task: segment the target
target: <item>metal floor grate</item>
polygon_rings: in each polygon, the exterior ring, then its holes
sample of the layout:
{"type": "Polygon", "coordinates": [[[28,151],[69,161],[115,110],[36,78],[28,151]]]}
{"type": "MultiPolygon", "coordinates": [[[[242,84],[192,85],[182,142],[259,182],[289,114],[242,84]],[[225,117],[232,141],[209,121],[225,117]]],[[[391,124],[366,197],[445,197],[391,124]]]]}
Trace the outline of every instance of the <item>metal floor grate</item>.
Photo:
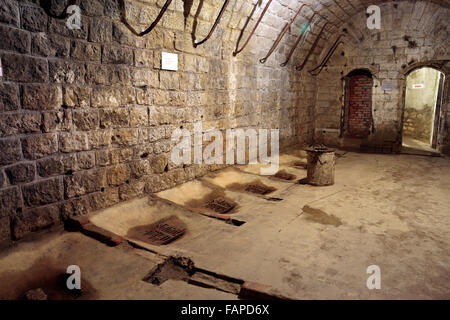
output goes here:
{"type": "Polygon", "coordinates": [[[170,217],[162,219],[146,228],[143,233],[144,239],[149,243],[155,245],[164,245],[170,243],[175,240],[184,235],[187,229],[184,223],[180,219],[175,216],[170,216],[170,217]]]}
{"type": "Polygon", "coordinates": [[[260,184],[250,184],[245,188],[245,192],[246,191],[257,194],[264,195],[268,194],[276,190],[275,188],[268,186],[260,184]]]}
{"type": "Polygon", "coordinates": [[[205,208],[210,209],[218,213],[223,214],[227,213],[234,209],[236,207],[236,203],[232,201],[222,197],[219,197],[206,204],[205,208]]]}

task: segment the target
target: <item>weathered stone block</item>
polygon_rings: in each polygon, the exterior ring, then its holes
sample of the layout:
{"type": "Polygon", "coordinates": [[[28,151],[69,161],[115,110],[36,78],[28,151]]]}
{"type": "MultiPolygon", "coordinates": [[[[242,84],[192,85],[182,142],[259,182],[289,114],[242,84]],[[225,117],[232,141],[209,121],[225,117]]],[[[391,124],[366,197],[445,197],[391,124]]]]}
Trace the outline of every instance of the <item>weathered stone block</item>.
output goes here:
{"type": "Polygon", "coordinates": [[[128,165],[117,165],[107,169],[107,176],[108,184],[111,186],[118,186],[125,183],[129,178],[130,180],[130,169],[128,165]]]}
{"type": "Polygon", "coordinates": [[[141,197],[145,194],[145,190],[146,182],[144,181],[134,181],[127,184],[125,184],[119,187],[119,196],[121,201],[125,201],[139,197],[141,197]]]}
{"type": "Polygon", "coordinates": [[[0,218],[12,216],[21,210],[22,206],[22,199],[19,187],[12,187],[6,189],[0,190],[0,218]]]}
{"type": "Polygon", "coordinates": [[[21,22],[22,28],[33,32],[46,31],[47,29],[48,16],[42,8],[25,6],[21,8],[21,22]]]}
{"type": "Polygon", "coordinates": [[[104,190],[104,192],[99,192],[89,195],[89,205],[92,211],[94,211],[109,207],[119,202],[118,188],[109,188],[104,190]]]}
{"type": "Polygon", "coordinates": [[[123,64],[132,65],[133,63],[133,53],[132,49],[124,47],[113,46],[109,46],[105,45],[103,47],[102,63],[115,64],[123,64]]]}
{"type": "Polygon", "coordinates": [[[64,202],[62,206],[61,207],[61,219],[65,220],[69,218],[70,217],[76,217],[86,215],[89,211],[89,204],[88,197],[81,197],[83,198],[78,198],[73,200],[64,202]]]}
{"type": "Polygon", "coordinates": [[[97,44],[89,43],[81,41],[72,41],[71,48],[71,57],[79,60],[86,61],[94,61],[99,62],[101,59],[101,45],[97,44]]]}
{"type": "Polygon", "coordinates": [[[30,233],[33,232],[48,228],[52,226],[60,223],[60,211],[59,206],[55,205],[51,205],[45,207],[29,209],[17,215],[12,218],[12,234],[14,240],[18,240],[30,233]]]}
{"type": "Polygon", "coordinates": [[[62,105],[62,91],[59,86],[47,85],[28,85],[24,86],[23,101],[23,106],[25,109],[36,110],[44,110],[59,109],[62,105]]]}
{"type": "Polygon", "coordinates": [[[147,126],[148,124],[148,108],[144,107],[135,107],[131,109],[130,110],[130,126],[137,127],[147,126]]]}
{"type": "Polygon", "coordinates": [[[146,67],[150,68],[153,67],[153,51],[149,50],[135,49],[134,54],[135,67],[146,67]]]}
{"type": "Polygon", "coordinates": [[[106,178],[105,169],[98,169],[96,170],[84,171],[77,173],[72,174],[74,175],[64,177],[65,196],[68,198],[71,198],[94,192],[100,191],[105,188],[107,183],[106,178]]]}
{"type": "Polygon", "coordinates": [[[0,111],[9,111],[16,110],[18,109],[20,105],[19,94],[19,90],[17,85],[12,84],[0,83],[0,111]]]}
{"type": "Polygon", "coordinates": [[[64,90],[64,96],[63,98],[65,107],[74,108],[86,108],[90,106],[91,88],[79,87],[65,87],[64,90]]]}
{"type": "Polygon", "coordinates": [[[131,146],[136,145],[139,141],[138,142],[139,136],[139,132],[137,128],[132,128],[130,129],[126,128],[122,128],[124,129],[120,129],[114,130],[114,132],[112,138],[112,142],[117,145],[122,146],[131,146]]]}
{"type": "Polygon", "coordinates": [[[44,132],[64,131],[68,131],[71,129],[72,119],[72,114],[70,110],[66,110],[59,112],[47,112],[43,113],[43,117],[42,128],[44,132]]]}
{"type": "Polygon", "coordinates": [[[90,24],[89,41],[103,43],[112,41],[112,23],[109,21],[101,19],[96,18],[91,20],[90,24]]]}
{"type": "Polygon", "coordinates": [[[112,134],[112,130],[107,129],[109,130],[102,130],[90,132],[89,135],[88,139],[91,149],[96,149],[109,146],[111,144],[112,134]]]}
{"type": "Polygon", "coordinates": [[[133,69],[131,72],[132,83],[134,86],[141,87],[145,86],[153,88],[155,88],[159,87],[159,82],[158,73],[152,70],[140,68],[138,69],[133,69]]]}
{"type": "Polygon", "coordinates": [[[139,105],[151,105],[153,102],[154,97],[153,94],[153,90],[145,88],[146,89],[136,89],[136,100],[139,105]]]}
{"type": "Polygon", "coordinates": [[[87,170],[93,168],[95,165],[95,153],[93,152],[83,152],[77,154],[77,165],[78,169],[87,170]]]}
{"type": "Polygon", "coordinates": [[[105,8],[104,7],[104,0],[99,1],[97,0],[81,0],[80,5],[80,7],[84,14],[86,14],[90,16],[102,16],[104,12],[105,8]]]}
{"type": "Polygon", "coordinates": [[[72,152],[83,151],[89,150],[89,142],[87,133],[83,132],[74,132],[70,133],[64,133],[60,134],[60,151],[64,153],[68,153],[72,152]]]}
{"type": "Polygon", "coordinates": [[[99,125],[99,117],[98,110],[79,110],[73,112],[73,123],[76,129],[84,131],[93,130],[97,129],[99,125]]]}
{"type": "Polygon", "coordinates": [[[46,82],[48,78],[49,74],[49,69],[46,59],[30,57],[16,54],[5,54],[1,56],[2,60],[2,63],[4,75],[4,78],[9,81],[32,82],[46,82]]]}
{"type": "Polygon", "coordinates": [[[2,40],[0,43],[0,49],[8,50],[23,53],[29,53],[31,46],[31,38],[30,33],[21,30],[5,27],[7,26],[0,26],[0,34],[2,34],[2,40]]]}
{"type": "Polygon", "coordinates": [[[151,168],[150,169],[150,164],[148,160],[144,159],[145,160],[138,160],[134,161],[129,164],[131,177],[135,179],[138,179],[147,175],[150,174],[151,168]]]}
{"type": "Polygon", "coordinates": [[[34,180],[36,171],[35,164],[33,163],[20,163],[15,165],[14,165],[5,169],[5,172],[7,175],[11,184],[16,184],[26,182],[30,182],[34,180]]]}
{"type": "Polygon", "coordinates": [[[33,33],[31,40],[31,51],[33,54],[40,55],[47,57],[59,57],[64,58],[69,56],[70,50],[70,42],[67,38],[57,35],[53,34],[39,33],[33,33]]]}
{"type": "Polygon", "coordinates": [[[133,156],[133,152],[132,148],[128,148],[120,147],[122,148],[114,149],[110,150],[111,160],[111,164],[116,164],[128,162],[132,160],[133,156]]]}
{"type": "Polygon", "coordinates": [[[129,125],[129,110],[126,108],[116,108],[118,109],[114,109],[106,110],[104,109],[100,111],[100,127],[103,128],[113,128],[124,127],[129,125]]]}
{"type": "Polygon", "coordinates": [[[178,73],[173,72],[169,71],[160,71],[160,88],[163,89],[170,90],[174,90],[179,89],[179,77],[178,73]]]}
{"type": "Polygon", "coordinates": [[[31,207],[40,206],[57,202],[63,200],[63,188],[62,179],[58,178],[51,178],[53,179],[44,180],[27,185],[22,186],[22,193],[25,206],[31,207]]]}
{"type": "Polygon", "coordinates": [[[133,88],[124,88],[119,90],[111,88],[97,88],[93,90],[92,99],[92,107],[112,107],[125,106],[131,104],[135,102],[135,93],[133,88]]]}
{"type": "Polygon", "coordinates": [[[153,172],[153,173],[157,174],[161,174],[165,172],[165,169],[168,165],[168,159],[167,155],[163,154],[158,154],[160,155],[154,156],[150,159],[150,165],[153,172]]]}
{"type": "Polygon", "coordinates": [[[7,0],[0,0],[0,22],[16,26],[18,27],[19,25],[20,19],[18,3],[17,1],[7,0]]]}
{"type": "Polygon", "coordinates": [[[37,159],[54,154],[54,153],[58,152],[58,140],[56,134],[51,133],[47,134],[33,135],[27,136],[21,140],[22,144],[22,149],[24,157],[28,159],[37,159]]]}
{"type": "Polygon", "coordinates": [[[78,63],[59,60],[50,60],[49,63],[49,76],[51,81],[56,83],[79,84],[85,84],[85,80],[86,72],[85,65],[82,63],[78,63]]]}
{"type": "Polygon", "coordinates": [[[19,161],[22,157],[20,142],[18,139],[0,139],[0,166],[1,166],[13,163],[19,161]]]}
{"type": "Polygon", "coordinates": [[[5,136],[17,134],[22,133],[36,133],[41,131],[40,127],[41,123],[41,115],[34,113],[19,114],[0,114],[0,136],[5,136]]]}
{"type": "Polygon", "coordinates": [[[74,153],[69,155],[60,155],[40,160],[37,163],[37,170],[38,174],[42,177],[46,177],[65,174],[69,171],[73,171],[77,169],[76,156],[74,153]]]}

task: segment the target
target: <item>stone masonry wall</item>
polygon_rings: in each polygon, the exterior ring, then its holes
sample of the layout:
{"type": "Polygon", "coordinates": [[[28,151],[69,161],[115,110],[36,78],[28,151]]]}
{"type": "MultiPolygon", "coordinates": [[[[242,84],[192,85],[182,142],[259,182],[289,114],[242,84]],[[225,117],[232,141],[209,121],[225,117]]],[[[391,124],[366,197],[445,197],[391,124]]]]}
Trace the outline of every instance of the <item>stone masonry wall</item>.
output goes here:
{"type": "MultiPolygon", "coordinates": [[[[191,129],[195,121],[203,121],[203,129],[218,128],[280,128],[281,147],[311,143],[313,133],[313,109],[316,85],[312,77],[294,72],[292,65],[280,68],[301,24],[311,12],[304,11],[273,55],[264,65],[258,62],[266,53],[282,28],[298,7],[298,1],[274,1],[253,39],[244,52],[236,57],[232,56],[238,37],[257,1],[232,1],[211,40],[196,49],[192,44],[192,33],[200,40],[208,33],[222,5],[220,1],[190,1],[174,0],[157,27],[145,37],[136,37],[119,20],[118,0],[80,0],[82,29],[70,31],[63,20],[51,18],[42,8],[38,0],[0,0],[0,57],[3,69],[0,86],[0,241],[20,239],[32,232],[58,224],[70,215],[80,215],[149,193],[169,188],[221,167],[217,165],[175,166],[169,160],[172,143],[170,139],[173,129],[181,127],[191,129]],[[160,70],[161,51],[179,53],[179,72],[160,70]]],[[[127,18],[138,31],[150,26],[165,1],[160,0],[126,1],[127,18]]],[[[263,1],[257,8],[243,37],[244,39],[267,1],[263,1]]],[[[58,15],[68,1],[51,1],[54,12],[58,15]]]]}
{"type": "MultiPolygon", "coordinates": [[[[384,145],[389,144],[397,151],[401,145],[402,131],[402,119],[404,104],[404,92],[406,76],[410,71],[422,66],[431,66],[444,72],[447,80],[450,72],[449,20],[450,14],[448,7],[427,1],[388,1],[379,4],[381,11],[381,29],[368,30],[367,17],[364,11],[352,16],[349,22],[342,24],[342,28],[327,43],[321,54],[323,57],[340,32],[346,34],[344,45],[340,45],[326,67],[317,78],[319,84],[317,95],[315,125],[315,141],[334,146],[346,146],[357,147],[362,144],[373,145],[384,145]],[[373,74],[372,110],[374,123],[374,130],[368,137],[357,141],[347,139],[341,136],[341,113],[343,108],[345,95],[343,82],[346,75],[357,69],[367,69],[373,74]],[[392,90],[383,90],[383,84],[392,85],[392,90]]],[[[446,84],[442,114],[442,122],[438,149],[446,153],[449,149],[449,137],[448,80],[446,84]]]]}

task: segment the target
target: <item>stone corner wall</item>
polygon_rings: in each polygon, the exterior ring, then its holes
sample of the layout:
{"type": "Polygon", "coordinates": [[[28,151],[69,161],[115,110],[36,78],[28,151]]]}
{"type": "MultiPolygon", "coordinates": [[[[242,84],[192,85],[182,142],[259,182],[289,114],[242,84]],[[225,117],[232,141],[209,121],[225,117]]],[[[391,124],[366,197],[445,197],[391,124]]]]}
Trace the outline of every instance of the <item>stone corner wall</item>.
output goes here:
{"type": "MultiPolygon", "coordinates": [[[[281,28],[290,17],[298,3],[286,5],[276,0],[245,52],[233,59],[232,54],[241,29],[256,3],[238,0],[230,5],[211,40],[196,49],[192,45],[192,30],[198,39],[205,37],[222,5],[219,1],[206,0],[200,9],[196,0],[191,8],[187,8],[182,0],[174,0],[156,28],[145,37],[135,37],[119,19],[118,0],[80,0],[82,30],[68,30],[65,19],[51,18],[36,0],[0,0],[0,57],[3,68],[0,87],[0,241],[20,239],[32,232],[58,224],[71,215],[81,215],[150,193],[169,188],[221,167],[221,165],[198,165],[177,166],[168,160],[173,144],[170,139],[173,130],[181,126],[191,130],[194,122],[202,120],[204,130],[212,128],[280,128],[281,148],[311,141],[313,126],[311,107],[314,103],[315,85],[292,72],[292,68],[279,68],[289,47],[284,42],[264,66],[258,62],[276,38],[281,28]],[[179,72],[160,70],[161,51],[179,53],[179,72]]],[[[161,9],[161,1],[127,1],[127,17],[135,29],[147,28],[161,9]]],[[[60,5],[51,9],[59,15],[67,1],[50,1],[60,5]]],[[[293,36],[289,34],[285,40],[292,42],[293,36]]]]}

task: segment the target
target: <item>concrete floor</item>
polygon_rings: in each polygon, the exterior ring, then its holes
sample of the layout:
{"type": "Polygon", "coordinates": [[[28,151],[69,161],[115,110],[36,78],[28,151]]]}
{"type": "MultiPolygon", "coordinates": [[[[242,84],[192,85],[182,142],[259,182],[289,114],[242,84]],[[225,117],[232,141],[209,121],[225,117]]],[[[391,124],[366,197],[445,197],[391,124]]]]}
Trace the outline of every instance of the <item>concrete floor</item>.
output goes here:
{"type": "MultiPolygon", "coordinates": [[[[158,287],[142,280],[150,270],[169,256],[182,256],[191,258],[197,267],[241,280],[258,282],[273,287],[273,292],[294,299],[450,299],[450,162],[449,158],[402,155],[382,155],[339,152],[336,167],[336,184],[328,187],[315,187],[258,175],[259,169],[254,166],[229,168],[152,196],[127,202],[94,214],[89,218],[93,224],[115,233],[129,240],[116,247],[109,247],[78,233],[59,232],[48,235],[39,241],[21,243],[0,255],[0,283],[7,283],[0,292],[0,297],[18,297],[25,289],[43,284],[35,281],[44,270],[62,270],[70,264],[78,264],[82,269],[82,281],[86,281],[88,289],[83,299],[237,299],[235,294],[195,286],[179,280],[169,280],[158,287]],[[168,215],[175,215],[186,224],[188,231],[183,237],[168,245],[158,247],[135,239],[127,232],[133,227],[149,224],[168,215]],[[246,223],[240,226],[207,216],[208,212],[202,209],[204,203],[217,195],[225,196],[239,205],[228,214],[231,218],[246,223]],[[366,268],[371,265],[378,265],[381,269],[381,290],[368,290],[366,268]],[[244,185],[255,180],[278,189],[267,196],[255,195],[245,191],[244,185]]],[[[306,170],[291,165],[306,161],[303,152],[293,152],[281,157],[282,169],[296,175],[297,180],[306,177],[306,170]]]]}

